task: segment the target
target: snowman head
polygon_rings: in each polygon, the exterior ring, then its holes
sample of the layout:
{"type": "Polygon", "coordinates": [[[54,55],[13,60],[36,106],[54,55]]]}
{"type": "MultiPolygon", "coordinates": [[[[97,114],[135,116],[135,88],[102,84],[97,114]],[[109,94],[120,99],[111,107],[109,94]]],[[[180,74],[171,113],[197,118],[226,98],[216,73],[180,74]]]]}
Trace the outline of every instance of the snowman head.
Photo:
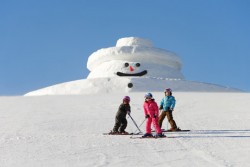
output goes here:
{"type": "Polygon", "coordinates": [[[112,77],[142,77],[148,75],[153,77],[174,78],[182,78],[183,76],[180,71],[181,69],[181,62],[179,58],[172,52],[157,48],[153,47],[152,43],[148,40],[140,38],[134,37],[130,37],[126,38],[122,38],[118,40],[116,46],[107,48],[101,49],[93,53],[89,56],[87,64],[87,68],[91,71],[87,78],[112,77]]]}

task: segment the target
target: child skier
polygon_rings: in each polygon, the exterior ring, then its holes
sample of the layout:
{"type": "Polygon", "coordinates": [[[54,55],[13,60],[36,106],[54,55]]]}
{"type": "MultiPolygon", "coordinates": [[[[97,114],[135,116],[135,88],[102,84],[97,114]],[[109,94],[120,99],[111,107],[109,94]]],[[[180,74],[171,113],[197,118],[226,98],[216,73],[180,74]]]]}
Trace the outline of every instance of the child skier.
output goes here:
{"type": "Polygon", "coordinates": [[[151,93],[147,93],[145,96],[145,101],[143,106],[144,110],[145,118],[147,119],[146,124],[146,133],[141,137],[152,137],[151,130],[151,123],[153,122],[154,127],[157,133],[155,137],[163,137],[166,135],[162,134],[162,133],[161,129],[158,124],[158,116],[159,112],[158,110],[158,106],[153,97],[151,93]]]}
{"type": "Polygon", "coordinates": [[[166,89],[164,93],[165,93],[165,97],[161,100],[160,105],[160,110],[162,110],[162,111],[160,115],[159,120],[158,122],[160,127],[162,127],[162,123],[166,116],[167,116],[169,122],[171,126],[172,127],[168,130],[175,131],[180,130],[177,126],[173,118],[172,112],[173,112],[175,105],[176,101],[174,96],[172,96],[172,91],[169,87],[168,89],[166,89]]]}
{"type": "Polygon", "coordinates": [[[112,131],[111,130],[110,134],[127,134],[129,133],[125,131],[125,130],[127,126],[127,122],[126,117],[127,114],[130,114],[131,110],[130,106],[129,102],[130,104],[130,98],[129,96],[125,96],[123,99],[122,105],[121,103],[119,107],[119,108],[116,114],[115,120],[115,124],[112,131]]]}

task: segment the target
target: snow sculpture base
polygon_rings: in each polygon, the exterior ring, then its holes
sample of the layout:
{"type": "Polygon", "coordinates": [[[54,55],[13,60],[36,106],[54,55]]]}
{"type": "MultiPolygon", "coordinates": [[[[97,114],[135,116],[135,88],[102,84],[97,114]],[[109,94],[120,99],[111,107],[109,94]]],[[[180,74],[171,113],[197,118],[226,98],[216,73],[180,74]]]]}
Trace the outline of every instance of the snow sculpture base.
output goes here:
{"type": "Polygon", "coordinates": [[[169,87],[176,92],[239,92],[240,90],[221,86],[217,85],[191,81],[174,79],[150,78],[100,78],[96,79],[91,79],[79,80],[60,84],[52,86],[46,88],[31,92],[26,94],[26,96],[47,95],[86,95],[101,93],[101,94],[106,93],[117,93],[140,92],[162,92],[169,87]],[[132,83],[132,87],[130,89],[129,85],[131,86],[132,83]]]}

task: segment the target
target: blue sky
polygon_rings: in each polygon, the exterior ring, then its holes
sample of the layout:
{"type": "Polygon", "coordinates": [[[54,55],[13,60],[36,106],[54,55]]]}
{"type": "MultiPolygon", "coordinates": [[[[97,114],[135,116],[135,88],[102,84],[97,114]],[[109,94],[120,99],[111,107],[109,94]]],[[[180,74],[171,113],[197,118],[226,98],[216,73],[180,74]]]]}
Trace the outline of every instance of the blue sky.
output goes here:
{"type": "Polygon", "coordinates": [[[250,29],[249,12],[250,0],[211,0],[207,1],[201,0],[148,0],[144,1],[128,0],[124,1],[110,0],[101,1],[97,0],[45,0],[41,1],[27,0],[0,0],[0,95],[21,95],[34,90],[60,83],[86,78],[89,72],[86,66],[88,55],[101,48],[114,46],[118,38],[133,36],[149,39],[153,42],[154,46],[175,52],[182,60],[183,64],[182,71],[187,80],[199,81],[237,88],[250,92],[250,79],[249,75],[250,69],[250,29]]]}

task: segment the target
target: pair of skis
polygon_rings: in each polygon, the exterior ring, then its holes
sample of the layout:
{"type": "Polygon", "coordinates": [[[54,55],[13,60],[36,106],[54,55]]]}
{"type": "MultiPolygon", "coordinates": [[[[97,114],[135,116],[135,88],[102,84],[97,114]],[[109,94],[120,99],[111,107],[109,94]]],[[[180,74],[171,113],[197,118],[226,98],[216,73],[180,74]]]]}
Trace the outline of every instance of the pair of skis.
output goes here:
{"type": "Polygon", "coordinates": [[[103,133],[103,135],[116,135],[120,136],[127,135],[140,135],[143,133],[138,132],[140,133],[103,133]]]}
{"type": "MultiPolygon", "coordinates": [[[[139,136],[137,135],[142,135],[142,133],[140,132],[136,133],[125,133],[127,134],[119,133],[114,133],[116,134],[108,133],[103,133],[103,135],[122,135],[120,136],[125,135],[130,135],[130,138],[133,139],[154,139],[167,138],[167,136],[158,137],[156,136],[151,136],[147,137],[139,136]]],[[[191,130],[179,130],[177,131],[165,130],[163,128],[162,132],[172,133],[175,132],[179,133],[180,132],[188,132],[191,130]]]]}
{"type": "MultiPolygon", "coordinates": [[[[184,130],[179,129],[175,130],[162,129],[162,132],[186,132],[191,131],[186,129],[184,130]]],[[[154,130],[151,131],[156,132],[154,130]]]]}
{"type": "Polygon", "coordinates": [[[133,139],[155,139],[162,138],[166,138],[166,136],[159,137],[155,136],[151,136],[147,137],[139,136],[137,135],[142,135],[142,133],[138,132],[140,133],[125,133],[127,134],[119,133],[113,133],[115,134],[111,133],[103,133],[103,135],[116,135],[121,136],[126,135],[130,135],[130,138],[133,139]]]}
{"type": "MultiPolygon", "coordinates": [[[[146,137],[142,136],[138,137],[139,136],[134,137],[132,136],[129,138],[134,139],[154,139],[167,138],[167,136],[165,135],[163,136],[150,136],[146,137]]],[[[175,132],[188,132],[191,130],[183,130],[179,129],[175,131],[162,129],[162,132],[168,132],[166,133],[175,132]]],[[[153,132],[155,132],[154,130],[153,132]]]]}
{"type": "Polygon", "coordinates": [[[138,135],[143,134],[141,130],[140,131],[140,127],[145,121],[147,119],[143,119],[145,120],[140,124],[140,126],[138,126],[130,114],[127,115],[129,116],[136,127],[138,131],[138,133],[135,133],[136,131],[133,133],[111,133],[113,132],[107,133],[103,133],[103,135],[133,135],[131,136],[135,135],[138,135]]]}

